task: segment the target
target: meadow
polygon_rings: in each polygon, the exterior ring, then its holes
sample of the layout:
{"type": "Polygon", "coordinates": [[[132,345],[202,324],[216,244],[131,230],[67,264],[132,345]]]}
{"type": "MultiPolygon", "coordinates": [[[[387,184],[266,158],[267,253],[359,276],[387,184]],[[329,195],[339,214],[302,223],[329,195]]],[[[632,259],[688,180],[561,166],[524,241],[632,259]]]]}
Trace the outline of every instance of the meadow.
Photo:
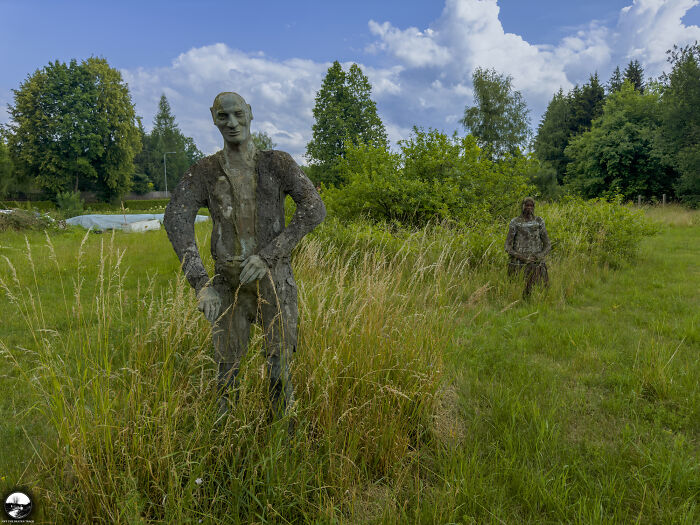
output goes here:
{"type": "MultiPolygon", "coordinates": [[[[698,319],[700,308],[700,213],[672,206],[639,210],[613,203],[571,200],[539,207],[555,247],[548,262],[551,284],[523,302],[521,282],[506,277],[503,247],[507,224],[432,225],[419,229],[328,219],[295,251],[294,266],[299,289],[300,338],[293,369],[297,403],[283,420],[268,421],[260,333],[256,330],[243,370],[239,400],[228,419],[216,422],[215,366],[211,358],[210,328],[199,312],[164,232],[92,234],[83,230],[0,232],[0,345],[4,396],[0,400],[0,489],[24,487],[36,497],[36,522],[159,523],[660,523],[694,524],[700,522],[700,373],[698,319]],[[287,437],[287,419],[297,420],[296,434],[287,437]]],[[[197,226],[198,243],[209,268],[207,223],[197,226]]]]}

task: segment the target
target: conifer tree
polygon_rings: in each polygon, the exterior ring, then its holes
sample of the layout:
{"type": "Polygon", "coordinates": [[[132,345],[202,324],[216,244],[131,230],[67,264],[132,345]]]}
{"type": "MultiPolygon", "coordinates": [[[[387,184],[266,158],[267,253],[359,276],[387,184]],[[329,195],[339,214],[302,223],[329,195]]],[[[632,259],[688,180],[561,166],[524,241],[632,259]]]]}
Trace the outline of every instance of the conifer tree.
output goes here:
{"type": "Polygon", "coordinates": [[[607,94],[610,94],[619,91],[624,81],[619,66],[616,67],[608,82],[607,87],[607,94]]]}
{"type": "Polygon", "coordinates": [[[566,173],[568,160],[564,152],[570,137],[570,107],[568,98],[560,88],[549,103],[538,128],[534,143],[534,150],[538,159],[554,168],[556,172],[557,181],[561,184],[566,173]]]}
{"type": "Polygon", "coordinates": [[[359,66],[354,63],[346,74],[339,62],[335,61],[329,69],[316,96],[313,112],[314,120],[312,139],[307,145],[306,156],[310,163],[309,175],[313,182],[340,185],[343,181],[337,168],[339,160],[345,156],[345,143],[350,141],[353,145],[364,144],[375,147],[387,147],[387,138],[385,128],[377,113],[375,104],[371,97],[371,85],[359,66]]]}
{"type": "Polygon", "coordinates": [[[642,65],[640,64],[638,60],[634,59],[629,62],[625,70],[624,75],[624,79],[630,82],[636,91],[643,93],[644,91],[644,74],[642,65]]]}
{"type": "Polygon", "coordinates": [[[146,174],[154,189],[161,191],[165,190],[165,169],[167,165],[167,189],[172,191],[183,173],[195,162],[204,156],[196,146],[193,139],[184,135],[177,124],[167,97],[163,94],[159,100],[158,111],[154,118],[152,131],[143,137],[144,145],[144,152],[139,158],[137,172],[146,174]]]}

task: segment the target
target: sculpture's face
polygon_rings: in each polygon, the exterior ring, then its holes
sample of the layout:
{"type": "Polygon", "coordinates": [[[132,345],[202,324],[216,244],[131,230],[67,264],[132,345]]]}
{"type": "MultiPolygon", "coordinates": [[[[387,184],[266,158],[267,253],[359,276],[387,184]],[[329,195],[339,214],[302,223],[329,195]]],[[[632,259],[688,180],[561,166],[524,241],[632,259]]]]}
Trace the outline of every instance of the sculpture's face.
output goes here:
{"type": "Polygon", "coordinates": [[[532,201],[527,200],[523,205],[523,214],[527,216],[532,216],[534,213],[535,205],[533,201],[532,201]]]}
{"type": "Polygon", "coordinates": [[[224,141],[232,145],[238,145],[247,141],[250,136],[250,114],[248,105],[242,98],[232,94],[222,96],[212,109],[212,115],[215,124],[221,132],[224,141]]]}

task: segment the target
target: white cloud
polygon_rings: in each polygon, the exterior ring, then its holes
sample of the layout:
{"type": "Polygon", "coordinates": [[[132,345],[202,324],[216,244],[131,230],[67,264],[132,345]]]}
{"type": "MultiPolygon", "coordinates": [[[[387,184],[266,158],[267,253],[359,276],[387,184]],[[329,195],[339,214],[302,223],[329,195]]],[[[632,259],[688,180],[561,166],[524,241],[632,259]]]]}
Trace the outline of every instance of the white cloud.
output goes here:
{"type": "Polygon", "coordinates": [[[512,76],[514,87],[522,92],[532,111],[535,126],[551,97],[560,87],[567,90],[588,80],[588,76],[597,71],[604,83],[615,65],[623,67],[632,59],[638,59],[646,67],[647,75],[657,76],[665,68],[665,51],[675,44],[683,45],[700,39],[700,27],[683,25],[682,18],[689,9],[698,4],[698,0],[637,0],[620,11],[615,27],[607,27],[596,21],[564,38],[556,45],[538,46],[529,43],[518,35],[505,32],[499,18],[500,8],[496,0],[447,0],[442,15],[425,29],[410,28],[403,30],[387,22],[369,21],[369,30],[379,38],[369,47],[376,52],[382,51],[404,68],[397,75],[396,84],[401,86],[400,100],[392,102],[379,97],[391,109],[390,114],[405,128],[412,117],[414,123],[440,127],[442,122],[453,122],[455,114],[471,103],[470,76],[477,66],[492,68],[512,76]]]}
{"type": "Polygon", "coordinates": [[[190,135],[204,152],[212,153],[221,147],[221,137],[211,121],[209,108],[216,94],[222,91],[235,91],[242,95],[253,108],[254,119],[252,129],[266,131],[281,149],[290,151],[300,163],[306,144],[310,137],[314,96],[329,65],[301,59],[278,61],[266,57],[261,53],[245,53],[220,43],[189,50],[177,57],[169,67],[153,69],[123,70],[122,74],[130,87],[138,113],[144,116],[145,126],[149,129],[161,94],[166,93],[183,134],[190,135]]]}
{"type": "MultiPolygon", "coordinates": [[[[370,79],[378,109],[392,143],[407,137],[413,125],[443,129],[449,133],[457,129],[465,106],[472,103],[471,74],[476,66],[489,67],[512,76],[515,88],[521,90],[532,112],[534,126],[554,93],[561,87],[566,90],[587,80],[589,74],[598,71],[603,82],[616,65],[623,67],[634,57],[645,66],[648,75],[658,75],[666,66],[665,51],[674,44],[684,45],[700,39],[700,27],[683,25],[682,19],[687,11],[698,4],[698,0],[636,0],[620,11],[618,19],[607,26],[595,21],[572,32],[555,45],[532,45],[517,34],[505,32],[499,19],[500,9],[496,0],[447,0],[441,16],[424,28],[398,28],[389,21],[368,21],[369,30],[377,39],[367,50],[374,54],[364,58],[372,64],[359,64],[370,79]]],[[[203,151],[211,153],[220,147],[221,139],[209,116],[209,105],[219,91],[237,91],[252,105],[254,115],[253,128],[267,132],[281,149],[288,151],[300,162],[312,132],[314,97],[330,64],[297,58],[281,61],[260,53],[247,53],[220,43],[192,49],[178,56],[169,66],[151,69],[141,68],[122,72],[131,89],[139,113],[149,129],[161,93],[166,93],[183,132],[193,137],[203,151]]]]}
{"type": "Polygon", "coordinates": [[[450,59],[450,50],[437,44],[434,39],[432,29],[427,29],[424,33],[413,27],[404,30],[400,30],[394,27],[388,22],[380,24],[370,19],[369,26],[371,33],[380,37],[380,42],[376,43],[374,47],[370,47],[370,51],[383,50],[388,50],[410,66],[417,67],[429,66],[436,67],[446,64],[450,59]]]}

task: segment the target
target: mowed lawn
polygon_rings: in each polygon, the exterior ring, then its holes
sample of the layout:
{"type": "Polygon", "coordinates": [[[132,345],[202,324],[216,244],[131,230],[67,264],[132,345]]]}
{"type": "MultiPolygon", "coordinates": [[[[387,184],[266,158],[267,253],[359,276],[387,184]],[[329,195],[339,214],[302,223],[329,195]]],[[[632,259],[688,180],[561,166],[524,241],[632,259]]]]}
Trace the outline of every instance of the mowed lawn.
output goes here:
{"type": "MultiPolygon", "coordinates": [[[[428,464],[431,471],[394,493],[386,486],[373,493],[379,508],[368,514],[340,512],[338,522],[410,523],[700,523],[700,225],[695,224],[664,226],[659,235],[643,240],[638,259],[621,269],[588,268],[585,276],[566,274],[567,264],[550,264],[551,292],[537,293],[527,304],[520,301],[513,285],[497,283],[506,277],[491,268],[472,282],[492,283],[477,289],[458,305],[450,344],[445,347],[444,398],[434,420],[440,439],[428,464]]],[[[34,474],[44,459],[37,452],[39,441],[56,444],[44,414],[31,410],[33,393],[7,357],[2,357],[0,375],[4,395],[0,396],[0,486],[3,490],[40,483],[34,474]]],[[[128,250],[124,262],[131,267],[123,289],[135,295],[137,283],[152,279],[157,287],[165,287],[179,267],[163,231],[141,235],[116,234],[116,242],[128,250]]],[[[47,319],[63,309],[63,285],[69,294],[77,268],[51,274],[43,234],[29,234],[33,259],[42,270],[37,276],[47,319]]],[[[18,355],[17,347],[31,347],[32,336],[3,293],[0,297],[0,339],[18,355]]],[[[24,262],[26,250],[22,234],[0,233],[0,254],[14,262],[23,283],[35,279],[24,262]]],[[[58,257],[78,250],[83,236],[73,232],[53,237],[58,257]]],[[[90,235],[84,249],[95,253],[109,237],[90,235]]],[[[84,272],[94,281],[96,259],[88,258],[84,272]]],[[[0,260],[2,279],[12,279],[4,260],[0,260]]],[[[71,320],[58,318],[52,325],[67,327],[71,320]]],[[[206,245],[206,231],[200,228],[200,246],[206,245]]],[[[18,364],[32,366],[30,352],[25,361],[18,364]]],[[[366,480],[379,486],[382,481],[366,480]]]]}

